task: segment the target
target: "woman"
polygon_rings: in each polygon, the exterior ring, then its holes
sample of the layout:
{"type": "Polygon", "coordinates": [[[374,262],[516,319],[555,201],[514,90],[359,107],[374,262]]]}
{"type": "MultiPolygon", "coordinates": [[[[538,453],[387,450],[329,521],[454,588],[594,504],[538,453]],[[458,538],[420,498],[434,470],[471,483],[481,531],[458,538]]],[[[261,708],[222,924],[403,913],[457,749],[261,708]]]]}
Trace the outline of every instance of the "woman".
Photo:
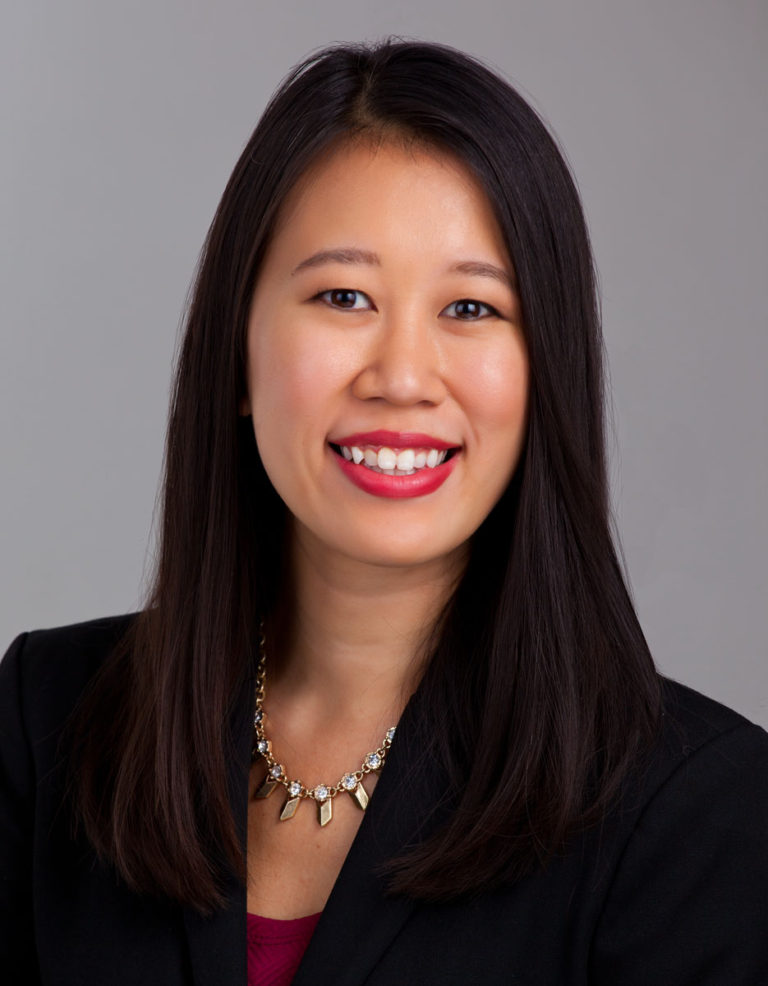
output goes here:
{"type": "Polygon", "coordinates": [[[3,662],[3,955],[22,983],[225,983],[250,982],[334,983],[743,984],[768,981],[766,734],[731,711],[657,675],[632,607],[609,535],[602,412],[600,335],[588,238],[577,195],[560,153],[536,115],[507,84],[464,54],[436,45],[396,43],[326,50],[297,68],[274,97],[230,178],[203,252],[178,369],[168,436],[161,552],[152,593],[142,614],[19,637],[3,662]]]}

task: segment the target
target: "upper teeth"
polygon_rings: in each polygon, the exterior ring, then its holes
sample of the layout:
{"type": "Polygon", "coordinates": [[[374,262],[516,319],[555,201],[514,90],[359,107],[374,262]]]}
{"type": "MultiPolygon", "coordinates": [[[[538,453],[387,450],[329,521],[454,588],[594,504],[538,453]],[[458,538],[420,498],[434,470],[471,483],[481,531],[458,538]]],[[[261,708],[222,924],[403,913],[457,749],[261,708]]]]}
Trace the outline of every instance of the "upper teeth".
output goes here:
{"type": "Polygon", "coordinates": [[[447,455],[447,450],[406,448],[399,451],[388,447],[379,448],[351,446],[340,446],[341,452],[346,459],[384,473],[394,475],[409,475],[424,467],[433,468],[443,462],[447,455]]]}

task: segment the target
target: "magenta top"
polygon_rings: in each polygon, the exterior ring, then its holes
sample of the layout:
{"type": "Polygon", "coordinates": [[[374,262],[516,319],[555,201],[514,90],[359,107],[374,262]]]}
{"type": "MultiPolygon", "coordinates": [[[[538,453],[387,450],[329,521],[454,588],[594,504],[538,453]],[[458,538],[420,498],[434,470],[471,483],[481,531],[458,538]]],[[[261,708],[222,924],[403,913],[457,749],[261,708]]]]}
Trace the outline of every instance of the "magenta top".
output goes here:
{"type": "Polygon", "coordinates": [[[289,920],[271,919],[247,913],[247,960],[248,986],[290,986],[294,976],[322,912],[289,920]]]}

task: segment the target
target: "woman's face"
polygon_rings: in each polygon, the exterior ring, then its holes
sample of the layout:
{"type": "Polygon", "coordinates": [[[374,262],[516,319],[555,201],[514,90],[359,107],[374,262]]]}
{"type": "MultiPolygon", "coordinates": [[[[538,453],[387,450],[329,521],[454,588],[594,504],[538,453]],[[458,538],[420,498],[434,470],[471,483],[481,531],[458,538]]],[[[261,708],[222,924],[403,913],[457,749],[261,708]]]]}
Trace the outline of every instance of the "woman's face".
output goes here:
{"type": "Polygon", "coordinates": [[[449,155],[432,150],[353,143],[329,153],[307,173],[286,202],[259,275],[248,323],[247,398],[241,410],[251,416],[264,469],[295,519],[293,535],[321,550],[376,565],[411,566],[461,558],[469,539],[503,493],[516,466],[524,437],[528,386],[528,364],[512,267],[488,200],[475,178],[449,155]]]}

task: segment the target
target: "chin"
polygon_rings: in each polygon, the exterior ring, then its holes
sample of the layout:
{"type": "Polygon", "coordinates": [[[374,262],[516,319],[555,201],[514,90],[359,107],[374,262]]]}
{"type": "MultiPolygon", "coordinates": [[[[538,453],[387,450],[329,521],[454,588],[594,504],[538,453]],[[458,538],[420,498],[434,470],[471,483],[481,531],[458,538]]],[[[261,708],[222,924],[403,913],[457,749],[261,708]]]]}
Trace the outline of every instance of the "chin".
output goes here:
{"type": "Polygon", "coordinates": [[[294,535],[319,565],[332,564],[334,558],[341,562],[352,563],[373,568],[406,569],[427,566],[452,569],[465,555],[471,533],[464,539],[462,531],[451,532],[434,524],[402,524],[399,528],[393,519],[363,522],[359,517],[359,523],[350,524],[347,516],[347,524],[343,526],[302,522],[298,520],[294,527],[294,535]]]}
{"type": "Polygon", "coordinates": [[[370,540],[363,546],[359,544],[347,544],[343,550],[346,555],[359,563],[377,567],[405,569],[447,564],[452,565],[456,559],[463,554],[464,543],[449,543],[435,544],[433,539],[422,544],[415,543],[411,540],[405,543],[384,542],[371,544],[370,540]]]}

